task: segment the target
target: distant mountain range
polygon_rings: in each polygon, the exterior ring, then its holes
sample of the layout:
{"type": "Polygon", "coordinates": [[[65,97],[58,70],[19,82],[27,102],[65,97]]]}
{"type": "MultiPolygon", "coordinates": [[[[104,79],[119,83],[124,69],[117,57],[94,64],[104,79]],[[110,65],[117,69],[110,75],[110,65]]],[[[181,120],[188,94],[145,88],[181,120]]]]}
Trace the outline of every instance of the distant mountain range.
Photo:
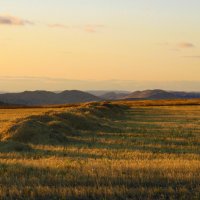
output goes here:
{"type": "Polygon", "coordinates": [[[151,90],[137,91],[131,93],[123,91],[108,91],[110,92],[102,91],[93,91],[92,94],[90,93],[77,90],[68,90],[61,92],[38,91],[27,91],[19,93],[10,93],[0,94],[0,105],[25,105],[29,106],[48,105],[66,104],[73,103],[80,103],[100,101],[107,100],[131,100],[160,99],[183,99],[200,98],[200,93],[196,92],[184,92],[168,91],[156,89],[157,90],[151,90]],[[98,96],[93,95],[95,92],[98,96]]]}
{"type": "Polygon", "coordinates": [[[99,97],[103,99],[110,100],[116,100],[121,99],[129,95],[131,93],[129,92],[130,93],[126,92],[128,93],[116,92],[109,92],[104,94],[103,94],[100,96],[99,97]]]}
{"type": "Polygon", "coordinates": [[[186,98],[184,99],[196,98],[200,98],[200,93],[194,92],[180,92],[168,91],[160,90],[156,89],[158,90],[151,90],[137,91],[132,93],[128,95],[123,97],[122,99],[132,100],[139,99],[181,99],[186,98]]]}
{"type": "Polygon", "coordinates": [[[19,105],[27,105],[31,106],[40,105],[50,105],[61,104],[76,103],[80,103],[96,101],[101,101],[101,98],[100,98],[88,93],[76,90],[67,91],[69,90],[58,93],[57,93],[46,91],[27,91],[19,93],[12,93],[0,94],[0,101],[5,103],[19,105]]]}
{"type": "MultiPolygon", "coordinates": [[[[103,92],[105,93],[100,92],[98,96],[99,97],[102,99],[111,100],[127,100],[152,99],[183,99],[200,98],[200,92],[182,92],[172,91],[168,91],[157,89],[153,90],[148,90],[131,92],[119,91],[115,91],[103,92]]],[[[98,94],[97,91],[96,94],[98,94]]]]}
{"type": "Polygon", "coordinates": [[[33,91],[38,89],[48,91],[58,91],[69,90],[74,89],[84,91],[98,91],[108,90],[111,91],[124,90],[133,91],[149,89],[153,89],[158,88],[163,90],[180,91],[188,91],[186,92],[195,91],[200,92],[200,80],[196,81],[152,81],[120,80],[80,80],[66,79],[43,77],[25,77],[15,76],[17,77],[11,76],[0,76],[0,91],[4,91],[1,93],[5,93],[5,91],[19,92],[20,91],[33,91]]]}
{"type": "Polygon", "coordinates": [[[102,99],[111,100],[117,100],[122,98],[132,93],[130,91],[116,90],[111,91],[97,90],[96,91],[94,90],[92,91],[87,91],[90,93],[102,99]]]}
{"type": "Polygon", "coordinates": [[[131,93],[130,91],[120,90],[88,90],[90,91],[85,91],[96,96],[101,97],[105,95],[108,95],[108,97],[110,93],[111,97],[113,94],[115,96],[119,94],[120,96],[120,94],[127,95],[131,93]]]}

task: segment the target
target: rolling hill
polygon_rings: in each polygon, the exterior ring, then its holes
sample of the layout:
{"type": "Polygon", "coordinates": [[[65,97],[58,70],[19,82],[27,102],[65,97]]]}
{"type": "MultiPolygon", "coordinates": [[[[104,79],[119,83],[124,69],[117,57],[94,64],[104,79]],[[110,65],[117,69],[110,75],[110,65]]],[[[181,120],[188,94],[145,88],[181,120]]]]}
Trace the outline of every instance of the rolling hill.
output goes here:
{"type": "Polygon", "coordinates": [[[137,91],[129,94],[124,92],[117,92],[113,91],[109,92],[96,96],[90,93],[77,90],[68,90],[61,92],[39,91],[27,91],[19,93],[8,93],[0,94],[0,106],[4,105],[17,105],[34,106],[49,105],[53,105],[75,103],[96,102],[104,100],[143,100],[147,99],[151,100],[162,99],[185,99],[200,98],[200,93],[190,92],[186,92],[166,91],[157,89],[155,90],[151,90],[137,91]]]}
{"type": "Polygon", "coordinates": [[[187,99],[196,98],[200,98],[200,93],[188,92],[184,92],[166,91],[157,89],[155,90],[150,90],[138,91],[134,92],[129,95],[128,95],[121,99],[135,100],[136,99],[187,99]]]}
{"type": "Polygon", "coordinates": [[[116,92],[109,92],[107,93],[106,93],[100,96],[100,98],[108,100],[116,100],[121,99],[128,95],[128,93],[122,93],[118,92],[120,93],[116,92]]]}
{"type": "Polygon", "coordinates": [[[0,101],[6,103],[10,104],[23,105],[35,106],[38,105],[50,105],[59,104],[76,103],[80,103],[96,101],[100,101],[102,99],[100,98],[88,93],[76,90],[72,90],[70,91],[65,91],[58,93],[51,92],[47,91],[27,91],[20,93],[12,93],[0,94],[0,101]]]}
{"type": "Polygon", "coordinates": [[[85,91],[87,92],[98,97],[101,97],[105,95],[113,93],[118,94],[122,94],[127,95],[131,93],[130,91],[122,90],[88,90],[90,91],[85,91]]]}
{"type": "Polygon", "coordinates": [[[3,106],[8,105],[6,103],[2,102],[0,102],[0,107],[3,106]]]}
{"type": "Polygon", "coordinates": [[[176,95],[173,94],[169,92],[162,90],[147,90],[143,91],[138,91],[134,92],[129,95],[123,98],[126,99],[169,99],[176,98],[176,95]]]}
{"type": "Polygon", "coordinates": [[[200,98],[200,93],[196,92],[172,92],[173,94],[180,98],[184,98],[188,99],[195,98],[200,98]]]}

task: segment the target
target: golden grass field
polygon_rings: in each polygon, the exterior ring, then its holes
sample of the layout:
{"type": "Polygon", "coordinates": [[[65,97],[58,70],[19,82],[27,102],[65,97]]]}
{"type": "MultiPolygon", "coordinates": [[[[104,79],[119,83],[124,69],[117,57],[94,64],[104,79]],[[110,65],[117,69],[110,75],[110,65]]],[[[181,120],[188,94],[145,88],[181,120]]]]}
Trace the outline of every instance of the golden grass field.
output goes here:
{"type": "Polygon", "coordinates": [[[0,199],[68,199],[72,200],[85,199],[118,200],[133,199],[186,199],[200,199],[200,109],[199,100],[183,101],[150,101],[83,104],[73,107],[62,107],[6,109],[0,109],[0,129],[1,135],[0,152],[0,199]]]}

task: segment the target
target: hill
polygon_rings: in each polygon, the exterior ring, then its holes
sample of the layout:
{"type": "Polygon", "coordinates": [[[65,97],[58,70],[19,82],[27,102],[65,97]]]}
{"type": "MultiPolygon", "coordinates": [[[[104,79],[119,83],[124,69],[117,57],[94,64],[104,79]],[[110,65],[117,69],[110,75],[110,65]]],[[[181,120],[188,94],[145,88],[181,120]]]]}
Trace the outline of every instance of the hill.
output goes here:
{"type": "Polygon", "coordinates": [[[134,92],[129,95],[128,95],[122,99],[175,99],[176,97],[176,95],[170,92],[169,92],[162,90],[146,90],[144,91],[138,91],[134,92]]]}
{"type": "Polygon", "coordinates": [[[170,99],[187,99],[196,98],[200,98],[200,93],[188,92],[182,92],[170,91],[166,91],[157,89],[155,90],[150,90],[138,91],[131,93],[131,94],[124,97],[122,99],[132,100],[137,99],[170,99]]]}
{"type": "Polygon", "coordinates": [[[76,90],[66,91],[68,90],[64,91],[58,94],[57,95],[61,102],[60,102],[61,104],[68,103],[82,103],[86,102],[101,101],[101,98],[97,97],[94,95],[90,94],[86,92],[76,90]]]}
{"type": "Polygon", "coordinates": [[[8,105],[6,103],[2,102],[0,102],[0,106],[3,106],[8,105]]]}
{"type": "Polygon", "coordinates": [[[0,101],[6,103],[10,104],[23,105],[35,106],[38,105],[53,105],[58,104],[77,103],[82,103],[96,101],[100,101],[101,99],[100,98],[88,93],[76,90],[72,90],[70,91],[64,91],[60,93],[56,93],[47,91],[27,91],[20,93],[12,93],[0,94],[0,101]]]}
{"type": "Polygon", "coordinates": [[[188,99],[193,98],[200,98],[200,93],[196,92],[170,92],[172,93],[178,97],[179,98],[184,98],[188,99]]]}
{"type": "Polygon", "coordinates": [[[111,100],[116,100],[121,99],[128,95],[127,93],[122,93],[118,92],[120,93],[116,92],[109,92],[107,93],[106,93],[100,96],[102,99],[111,100]]]}
{"type": "Polygon", "coordinates": [[[68,142],[67,137],[72,136],[77,136],[80,131],[94,131],[98,130],[107,131],[119,131],[112,123],[108,126],[108,120],[111,119],[117,118],[123,115],[128,106],[124,105],[114,104],[103,102],[99,102],[97,103],[94,102],[90,103],[80,104],[77,106],[72,106],[68,108],[62,108],[58,109],[54,108],[40,108],[42,109],[27,108],[23,113],[18,115],[13,112],[14,117],[13,118],[16,123],[9,123],[5,124],[6,119],[9,120],[9,112],[6,117],[7,118],[3,118],[4,122],[5,129],[0,129],[0,141],[11,141],[27,143],[44,144],[62,144],[68,142]],[[28,114],[28,109],[29,111],[30,114],[28,114]]]}
{"type": "Polygon", "coordinates": [[[120,90],[91,90],[87,91],[87,92],[98,97],[102,97],[101,98],[105,95],[105,97],[108,93],[108,95],[113,93],[118,94],[124,94],[124,96],[130,94],[131,92],[130,91],[120,90]]]}

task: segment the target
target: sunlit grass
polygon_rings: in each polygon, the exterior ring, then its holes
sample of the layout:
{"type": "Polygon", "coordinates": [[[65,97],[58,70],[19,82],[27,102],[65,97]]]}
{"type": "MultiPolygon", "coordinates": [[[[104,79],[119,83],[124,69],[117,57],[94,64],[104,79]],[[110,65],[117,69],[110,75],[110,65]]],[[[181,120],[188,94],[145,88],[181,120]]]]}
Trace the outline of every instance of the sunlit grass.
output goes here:
{"type": "MultiPolygon", "coordinates": [[[[21,150],[10,149],[0,152],[0,198],[5,199],[199,199],[200,193],[200,106],[140,106],[129,103],[130,109],[126,109],[117,117],[108,108],[104,114],[94,107],[86,105],[74,108],[47,108],[43,110],[27,109],[26,111],[20,110],[0,110],[1,114],[0,124],[3,126],[5,121],[15,123],[31,115],[46,116],[56,117],[57,121],[50,121],[46,125],[55,126],[60,132],[58,133],[63,133],[63,128],[60,124],[65,119],[65,123],[71,123],[71,127],[77,127],[69,134],[65,133],[67,139],[64,143],[48,144],[25,143],[30,147],[29,151],[25,145],[21,150]],[[95,129],[89,126],[85,120],[87,127],[83,130],[83,124],[75,119],[82,119],[83,116],[92,123],[100,122],[103,127],[95,129]],[[71,119],[76,120],[72,125],[71,119]]],[[[100,106],[100,110],[105,108],[100,106]]],[[[4,141],[0,146],[4,143],[9,141],[4,141]]]]}

